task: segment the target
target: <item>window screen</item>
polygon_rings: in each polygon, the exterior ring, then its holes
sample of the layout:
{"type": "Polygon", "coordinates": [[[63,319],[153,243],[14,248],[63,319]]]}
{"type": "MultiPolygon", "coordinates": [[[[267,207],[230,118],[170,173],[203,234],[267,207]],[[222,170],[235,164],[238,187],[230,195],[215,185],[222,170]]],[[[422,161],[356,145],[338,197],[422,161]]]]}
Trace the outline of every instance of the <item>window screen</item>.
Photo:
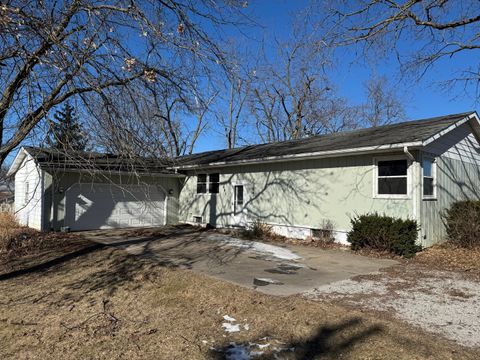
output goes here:
{"type": "Polygon", "coordinates": [[[212,173],[214,174],[209,174],[209,192],[212,193],[218,193],[219,191],[219,174],[217,173],[212,173]]]}
{"type": "Polygon", "coordinates": [[[197,175],[197,193],[199,194],[206,193],[207,191],[207,175],[205,174],[201,174],[197,175]]]}
{"type": "Polygon", "coordinates": [[[377,188],[378,194],[393,195],[407,195],[407,173],[408,165],[407,160],[389,160],[385,161],[378,161],[378,186],[377,188]]]}

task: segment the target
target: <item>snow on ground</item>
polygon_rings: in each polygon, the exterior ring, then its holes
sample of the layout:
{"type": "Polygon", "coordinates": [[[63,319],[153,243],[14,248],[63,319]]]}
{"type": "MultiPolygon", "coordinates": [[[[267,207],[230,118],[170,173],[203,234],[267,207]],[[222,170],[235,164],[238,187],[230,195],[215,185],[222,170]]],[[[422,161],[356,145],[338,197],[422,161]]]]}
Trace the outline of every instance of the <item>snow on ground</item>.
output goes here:
{"type": "Polygon", "coordinates": [[[224,315],[223,318],[225,321],[235,322],[236,320],[235,318],[231,317],[228,315],[224,315]]]}
{"type": "Polygon", "coordinates": [[[387,312],[427,331],[440,334],[465,346],[474,347],[480,346],[480,282],[465,278],[462,274],[448,271],[438,271],[419,269],[413,266],[406,267],[400,273],[378,273],[365,279],[340,281],[320,287],[305,294],[308,298],[342,301],[349,305],[359,306],[372,310],[387,312]]]}
{"type": "MultiPolygon", "coordinates": [[[[234,318],[228,315],[224,315],[223,318],[226,322],[222,323],[222,327],[224,328],[225,332],[231,333],[235,332],[239,332],[241,329],[240,324],[234,324],[238,321],[234,318]]],[[[249,325],[244,323],[243,328],[248,331],[249,329],[249,325]]]]}
{"type": "Polygon", "coordinates": [[[262,255],[274,257],[278,259],[287,260],[301,260],[302,258],[293,252],[288,249],[282,247],[264,243],[249,240],[245,240],[231,237],[227,235],[221,234],[210,234],[206,237],[211,240],[220,241],[224,244],[239,248],[248,250],[262,255]]]}
{"type": "Polygon", "coordinates": [[[222,327],[224,328],[225,332],[231,333],[235,332],[239,332],[240,330],[240,324],[224,323],[222,323],[222,327]]]}

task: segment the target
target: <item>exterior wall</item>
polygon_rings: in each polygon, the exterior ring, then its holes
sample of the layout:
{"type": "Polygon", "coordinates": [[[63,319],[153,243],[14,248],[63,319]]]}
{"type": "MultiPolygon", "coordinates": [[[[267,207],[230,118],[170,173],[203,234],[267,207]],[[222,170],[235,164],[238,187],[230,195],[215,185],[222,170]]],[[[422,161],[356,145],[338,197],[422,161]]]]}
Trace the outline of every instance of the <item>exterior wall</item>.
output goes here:
{"type": "Polygon", "coordinates": [[[300,238],[310,234],[310,228],[321,229],[327,220],[332,222],[339,238],[345,238],[345,234],[350,228],[350,218],[358,214],[377,212],[404,218],[412,218],[413,202],[411,197],[404,199],[396,199],[374,198],[374,155],[358,155],[356,156],[318,159],[232,167],[226,167],[208,172],[220,172],[220,187],[219,194],[196,194],[196,172],[190,172],[185,180],[180,195],[179,217],[181,221],[192,222],[194,216],[203,216],[203,222],[222,227],[238,226],[233,213],[233,184],[245,184],[245,206],[248,223],[257,220],[276,226],[283,226],[283,231],[300,238]]]}
{"type": "Polygon", "coordinates": [[[109,183],[119,185],[137,185],[144,184],[160,186],[166,194],[167,208],[167,224],[178,223],[178,211],[179,179],[172,177],[150,176],[144,176],[138,177],[134,175],[98,175],[94,176],[84,173],[62,172],[58,172],[52,175],[53,179],[45,190],[45,194],[51,198],[49,203],[51,210],[45,209],[45,213],[48,213],[48,228],[55,230],[59,230],[64,226],[65,206],[65,194],[67,189],[76,183],[109,183]],[[171,189],[172,194],[168,194],[171,189]]]}
{"type": "Polygon", "coordinates": [[[480,200],[480,146],[479,142],[472,133],[469,124],[464,124],[431,144],[425,148],[424,156],[431,155],[436,157],[437,194],[436,199],[422,199],[420,219],[422,243],[426,246],[445,240],[445,229],[441,215],[443,211],[456,201],[471,199],[480,200]]]}
{"type": "Polygon", "coordinates": [[[27,155],[20,166],[19,169],[15,175],[15,213],[20,223],[27,226],[40,230],[42,230],[42,191],[43,187],[42,178],[42,171],[38,168],[34,159],[29,155],[27,155]]]}

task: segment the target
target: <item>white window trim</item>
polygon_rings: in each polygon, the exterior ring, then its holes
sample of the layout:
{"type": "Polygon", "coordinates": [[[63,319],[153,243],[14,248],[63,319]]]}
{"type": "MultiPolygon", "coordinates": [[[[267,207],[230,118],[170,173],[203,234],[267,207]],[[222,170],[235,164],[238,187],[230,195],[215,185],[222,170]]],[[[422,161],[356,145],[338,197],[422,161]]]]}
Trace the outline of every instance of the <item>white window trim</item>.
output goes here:
{"type": "Polygon", "coordinates": [[[433,156],[423,154],[422,156],[421,169],[421,189],[422,199],[427,200],[436,200],[437,198],[437,161],[435,157],[433,156]],[[432,164],[433,189],[433,195],[424,195],[424,183],[423,164],[423,160],[431,160],[432,164]]]}
{"type": "MultiPolygon", "coordinates": [[[[379,156],[373,158],[373,199],[397,199],[406,200],[412,198],[412,161],[404,155],[392,155],[388,156],[379,156]],[[406,174],[407,182],[407,194],[378,194],[378,162],[383,161],[388,161],[391,160],[407,160],[407,176],[406,174]]],[[[403,176],[395,176],[398,177],[405,177],[403,176]]]]}
{"type": "Polygon", "coordinates": [[[237,226],[236,221],[237,220],[239,216],[243,215],[245,218],[245,220],[248,224],[248,208],[244,205],[249,203],[248,202],[248,191],[249,183],[246,181],[240,180],[236,180],[238,181],[233,181],[231,184],[231,203],[232,207],[231,214],[231,218],[234,225],[235,226],[237,226]],[[241,214],[235,214],[235,186],[243,186],[243,204],[244,206],[241,214]]]}

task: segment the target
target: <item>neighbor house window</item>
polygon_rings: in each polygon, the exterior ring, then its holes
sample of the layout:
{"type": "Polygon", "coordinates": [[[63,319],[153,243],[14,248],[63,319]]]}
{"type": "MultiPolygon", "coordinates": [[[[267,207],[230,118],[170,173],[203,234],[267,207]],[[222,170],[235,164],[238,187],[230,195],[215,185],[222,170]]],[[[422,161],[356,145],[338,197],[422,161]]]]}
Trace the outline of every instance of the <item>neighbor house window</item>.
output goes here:
{"type": "Polygon", "coordinates": [[[218,193],[219,191],[219,174],[217,173],[212,173],[214,174],[209,174],[209,192],[212,193],[218,193]]]}
{"type": "Polygon", "coordinates": [[[207,175],[205,174],[201,174],[197,175],[197,192],[198,194],[202,194],[207,192],[207,175]]]}
{"type": "Polygon", "coordinates": [[[433,159],[426,158],[422,160],[423,178],[423,197],[435,197],[435,163],[433,159]]]}
{"type": "Polygon", "coordinates": [[[215,193],[215,194],[219,192],[219,174],[217,173],[214,173],[210,174],[201,174],[197,175],[197,194],[211,193],[215,193]]]}
{"type": "Polygon", "coordinates": [[[406,159],[402,159],[400,160],[384,160],[377,162],[378,177],[377,180],[377,195],[407,195],[407,175],[408,163],[406,159]]]}

